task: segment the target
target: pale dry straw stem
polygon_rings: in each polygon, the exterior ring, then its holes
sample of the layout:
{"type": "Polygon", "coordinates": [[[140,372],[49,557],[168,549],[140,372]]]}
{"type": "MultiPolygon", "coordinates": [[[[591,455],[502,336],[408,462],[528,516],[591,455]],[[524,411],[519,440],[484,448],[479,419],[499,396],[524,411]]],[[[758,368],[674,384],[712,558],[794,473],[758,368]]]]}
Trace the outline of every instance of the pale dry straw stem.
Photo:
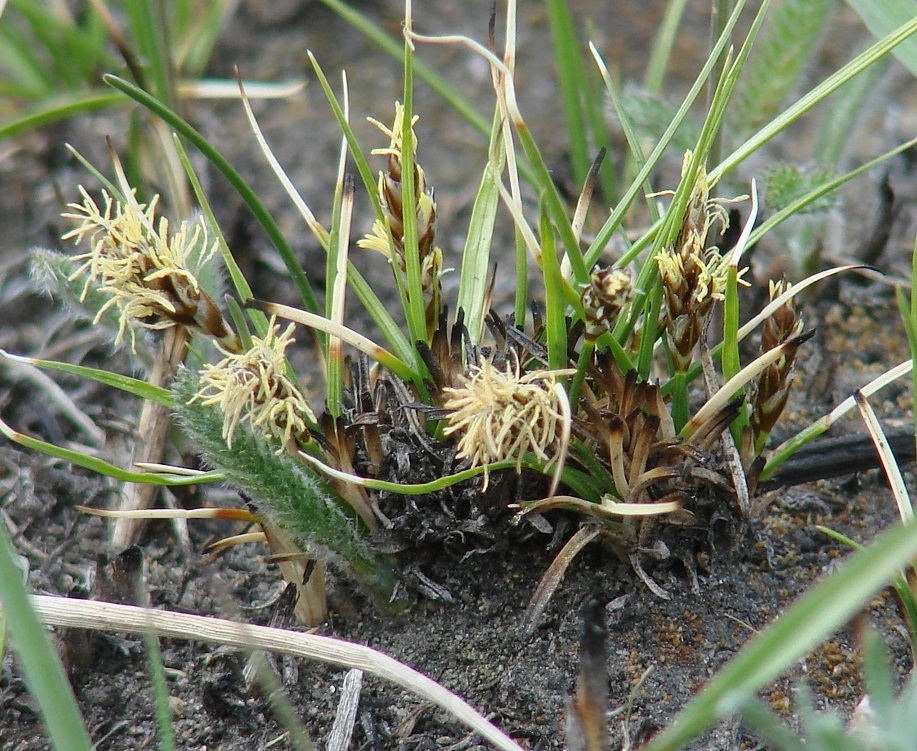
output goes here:
{"type": "MultiPolygon", "coordinates": [[[[132,457],[132,463],[159,463],[164,456],[170,422],[169,408],[151,401],[145,401],[140,415],[132,457]]],[[[186,355],[188,342],[187,329],[176,325],[166,330],[148,379],[150,384],[166,388],[170,385],[186,355]]],[[[135,511],[150,508],[153,504],[158,490],[158,486],[143,484],[131,483],[123,490],[119,511],[135,511]]],[[[120,551],[137,542],[145,521],[133,518],[116,518],[111,535],[112,549],[120,551]]]]}
{"type": "Polygon", "coordinates": [[[31,604],[45,625],[144,634],[151,630],[163,637],[195,640],[232,646],[244,650],[261,649],[315,660],[344,669],[358,669],[388,680],[443,709],[477,734],[503,751],[526,751],[522,747],[486,719],[465,701],[428,677],[376,650],[329,637],[263,626],[243,624],[222,619],[109,603],[44,596],[32,596],[31,604]]]}
{"type": "Polygon", "coordinates": [[[878,419],[866,396],[861,389],[854,392],[854,399],[878,453],[890,487],[897,505],[902,522],[907,523],[913,520],[914,513],[910,498],[898,464],[878,419]]]}
{"type": "Polygon", "coordinates": [[[761,355],[731,378],[717,391],[685,425],[682,429],[681,436],[687,439],[708,421],[714,417],[733,397],[740,390],[757,375],[770,365],[786,355],[804,341],[810,337],[813,332],[796,337],[761,355]]]}
{"type": "MultiPolygon", "coordinates": [[[[238,87],[243,107],[251,129],[263,153],[275,175],[294,204],[308,227],[320,244],[327,243],[328,233],[317,219],[274,154],[257,121],[241,78],[236,70],[238,87]]],[[[314,60],[310,51],[308,56],[314,60]]]]}
{"type": "Polygon", "coordinates": [[[500,178],[496,179],[496,185],[502,200],[510,213],[522,237],[528,251],[537,267],[541,268],[543,262],[540,245],[533,231],[525,219],[521,199],[518,199],[508,191],[500,178]]]}
{"type": "Polygon", "coordinates": [[[492,52],[482,45],[466,36],[458,35],[446,35],[434,36],[424,35],[411,31],[406,31],[406,35],[413,41],[418,41],[433,44],[454,44],[465,47],[485,58],[491,66],[502,74],[506,82],[507,110],[513,123],[518,125],[524,122],[518,107],[514,87],[512,83],[512,70],[492,52]]]}
{"type": "MultiPolygon", "coordinates": [[[[727,427],[720,435],[720,441],[723,453],[724,462],[731,478],[736,495],[737,504],[743,519],[750,518],[751,502],[748,479],[739,448],[731,431],[727,427]]],[[[720,388],[720,384],[709,349],[706,329],[700,343],[701,362],[708,398],[712,398],[720,388]]],[[[707,325],[709,326],[710,315],[707,315],[707,325]]]]}
{"type": "MultiPolygon", "coordinates": [[[[331,291],[331,301],[330,320],[335,324],[343,328],[347,287],[347,272],[351,227],[354,204],[354,187],[352,177],[346,174],[348,147],[346,136],[342,134],[337,177],[338,185],[343,187],[343,195],[341,204],[334,284],[331,291]]],[[[330,337],[328,345],[329,360],[335,362],[343,360],[343,341],[338,337],[330,337]]],[[[346,73],[343,73],[343,112],[345,121],[349,122],[350,108],[346,73]]]]}
{"type": "Polygon", "coordinates": [[[773,299],[756,315],[750,320],[739,328],[737,335],[738,342],[744,340],[751,332],[772,315],[775,311],[784,306],[805,289],[829,277],[842,273],[868,268],[861,264],[853,264],[833,268],[811,275],[787,288],[783,293],[773,299]]]}

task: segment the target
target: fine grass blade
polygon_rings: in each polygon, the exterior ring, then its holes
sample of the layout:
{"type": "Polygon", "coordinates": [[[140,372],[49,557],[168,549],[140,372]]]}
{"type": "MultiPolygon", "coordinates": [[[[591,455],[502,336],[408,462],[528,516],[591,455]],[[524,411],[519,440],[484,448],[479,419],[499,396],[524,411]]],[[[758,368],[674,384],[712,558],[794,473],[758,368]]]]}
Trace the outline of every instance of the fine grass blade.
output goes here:
{"type": "MultiPolygon", "coordinates": [[[[894,580],[894,587],[899,598],[905,620],[910,632],[912,656],[917,654],[917,597],[909,584],[907,579],[902,573],[898,573],[894,580]]],[[[816,525],[816,529],[824,534],[856,551],[863,550],[864,546],[851,538],[833,529],[820,525],[816,525]]]]}
{"type": "Polygon", "coordinates": [[[128,0],[124,5],[133,41],[139,54],[148,65],[150,92],[171,109],[175,109],[177,105],[175,86],[175,71],[169,47],[170,25],[167,6],[172,4],[162,0],[128,0]]]}
{"type": "MultiPolygon", "coordinates": [[[[227,243],[204,190],[182,143],[176,133],[173,139],[178,157],[197,201],[217,242],[223,262],[237,296],[244,301],[254,296],[251,288],[227,243]]],[[[252,320],[260,336],[264,337],[268,329],[268,319],[259,311],[252,311],[252,320]]],[[[247,325],[239,327],[238,321],[234,320],[240,335],[248,333],[247,325]]]]}
{"type": "Polygon", "coordinates": [[[485,168],[474,204],[462,257],[457,305],[465,314],[465,323],[473,346],[478,343],[482,334],[486,315],[487,279],[493,233],[500,196],[497,184],[504,160],[504,154],[499,113],[496,113],[491,135],[490,156],[485,168]]]}
{"type": "Polygon", "coordinates": [[[0,349],[0,356],[10,360],[44,369],[62,372],[96,381],[115,388],[140,398],[152,401],[163,406],[170,407],[173,403],[171,392],[166,389],[153,385],[144,380],[122,375],[105,370],[84,366],[74,365],[62,362],[14,355],[0,349]]]}
{"type": "MultiPolygon", "coordinates": [[[[401,170],[401,200],[404,212],[403,227],[403,248],[407,286],[405,316],[412,342],[428,341],[417,222],[413,220],[418,202],[415,168],[415,135],[413,129],[413,44],[406,35],[404,42],[403,63],[404,78],[402,120],[402,144],[400,152],[401,170]]],[[[413,19],[408,16],[405,20],[405,29],[408,34],[412,30],[413,19]]]]}
{"type": "Polygon", "coordinates": [[[15,643],[21,666],[31,692],[37,701],[42,718],[49,732],[55,751],[91,751],[93,746],[63,667],[46,631],[30,605],[22,574],[15,562],[13,546],[5,523],[0,525],[0,602],[3,606],[0,618],[4,620],[15,643]]]}
{"type": "Polygon", "coordinates": [[[319,308],[313,291],[302,268],[276,222],[255,192],[221,153],[216,150],[202,135],[175,112],[140,88],[117,76],[105,75],[103,80],[155,114],[202,153],[227,180],[238,193],[267,234],[283,261],[307,309],[314,311],[319,308]]]}
{"type": "Polygon", "coordinates": [[[870,546],[855,554],[835,573],[805,594],[735,656],[678,716],[670,726],[659,734],[645,747],[645,751],[676,751],[713,724],[734,714],[748,698],[784,672],[853,616],[904,566],[917,555],[917,524],[896,527],[883,534],[870,546]]]}
{"type": "MultiPolygon", "coordinates": [[[[781,465],[796,451],[825,432],[835,423],[854,408],[856,404],[855,398],[851,395],[829,413],[816,420],[803,430],[783,443],[773,451],[759,477],[759,481],[763,483],[772,476],[781,465]]],[[[867,398],[899,378],[912,372],[913,368],[913,360],[909,360],[889,370],[859,389],[859,393],[867,398]]]]}
{"type": "Polygon", "coordinates": [[[802,78],[815,53],[823,31],[836,4],[833,0],[785,0],[776,4],[768,18],[737,93],[729,114],[730,127],[744,135],[759,127],[775,115],[802,78]]]}
{"type": "Polygon", "coordinates": [[[146,648],[147,664],[153,691],[154,705],[156,722],[159,732],[159,751],[176,751],[176,740],[169,700],[169,694],[165,671],[158,637],[152,629],[148,629],[144,634],[144,641],[146,648]]]}
{"type": "MultiPolygon", "coordinates": [[[[611,241],[613,235],[619,228],[624,217],[642,188],[644,183],[655,168],[702,89],[706,84],[711,71],[725,48],[731,33],[745,5],[744,0],[738,0],[733,11],[724,28],[724,32],[718,40],[706,62],[668,127],[647,159],[643,167],[622,196],[584,255],[585,268],[592,268],[598,260],[601,254],[611,241]]],[[[631,263],[643,245],[636,245],[615,265],[622,266],[631,263]]],[[[648,234],[655,234],[658,230],[658,226],[654,226],[648,234]]]]}
{"type": "Polygon", "coordinates": [[[710,181],[715,181],[728,173],[773,138],[839,88],[898,47],[905,40],[912,38],[917,29],[917,16],[915,16],[881,39],[830,76],[739,146],[735,151],[710,173],[710,181]]]}
{"type": "MultiPolygon", "coordinates": [[[[413,68],[417,76],[435,92],[444,99],[451,109],[458,113],[467,121],[486,139],[490,133],[490,123],[454,86],[428,66],[418,60],[413,63],[413,68]]],[[[397,39],[388,34],[378,25],[361,13],[350,4],[337,0],[322,0],[323,4],[332,10],[397,61],[402,62],[404,53],[402,40],[397,39]]]]}
{"type": "MultiPolygon", "coordinates": [[[[847,0],[848,4],[856,11],[875,37],[881,38],[914,18],[915,9],[913,0],[847,0]]],[[[917,77],[917,38],[911,37],[894,50],[892,54],[917,77]]]]}
{"type": "Polygon", "coordinates": [[[224,477],[221,472],[209,472],[196,474],[192,476],[185,475],[154,472],[133,472],[119,467],[99,458],[80,451],[59,446],[24,434],[13,429],[0,418],[0,434],[17,444],[90,470],[98,474],[111,477],[119,481],[168,487],[194,485],[199,483],[223,481],[224,477]]]}
{"type": "Polygon", "coordinates": [[[668,0],[666,7],[665,15],[657,30],[653,46],[644,76],[644,86],[650,93],[657,93],[661,91],[666,69],[672,56],[682,18],[687,4],[687,0],[668,0]]]}
{"type": "Polygon", "coordinates": [[[103,90],[93,89],[94,90],[60,94],[43,101],[41,105],[22,117],[0,125],[0,140],[8,139],[44,126],[67,120],[88,113],[108,109],[117,105],[125,104],[124,98],[119,94],[110,93],[103,90]]]}
{"type": "Polygon", "coordinates": [[[585,96],[591,83],[587,78],[582,53],[577,40],[570,9],[564,0],[546,0],[547,12],[552,38],[552,47],[566,126],[563,131],[567,137],[575,185],[582,185],[586,180],[592,160],[589,151],[590,140],[581,96],[585,96]]]}
{"type": "Polygon", "coordinates": [[[917,144],[917,137],[901,144],[877,157],[844,174],[822,184],[792,202],[780,210],[771,215],[753,230],[748,242],[748,247],[752,247],[766,234],[787,220],[799,214],[808,206],[834,191],[839,187],[873,168],[886,162],[917,144]]]}
{"type": "Polygon", "coordinates": [[[559,370],[567,367],[567,325],[563,292],[564,282],[558,257],[553,227],[543,206],[540,225],[542,266],[545,295],[547,347],[549,367],[553,370],[559,370]]]}

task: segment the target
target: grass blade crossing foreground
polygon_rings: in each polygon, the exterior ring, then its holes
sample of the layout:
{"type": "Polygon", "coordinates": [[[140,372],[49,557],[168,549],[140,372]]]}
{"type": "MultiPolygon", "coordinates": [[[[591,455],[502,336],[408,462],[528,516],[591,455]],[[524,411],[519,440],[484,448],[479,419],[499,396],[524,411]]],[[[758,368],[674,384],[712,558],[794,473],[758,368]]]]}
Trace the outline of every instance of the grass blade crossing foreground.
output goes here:
{"type": "Polygon", "coordinates": [[[747,698],[776,678],[848,620],[879,590],[890,582],[898,570],[917,554],[917,523],[898,526],[880,536],[876,542],[856,554],[836,572],[793,604],[778,620],[761,633],[729,662],[706,687],[678,716],[673,723],[646,747],[646,751],[675,751],[716,722],[733,714],[747,698]]]}
{"type": "Polygon", "coordinates": [[[80,716],[76,701],[60,660],[47,634],[30,606],[26,589],[22,579],[22,573],[15,564],[12,545],[5,524],[0,524],[0,602],[3,606],[0,620],[6,619],[31,692],[38,702],[42,717],[49,731],[54,747],[58,751],[89,751],[93,746],[80,716]]]}
{"type": "Polygon", "coordinates": [[[243,649],[262,649],[316,660],[345,669],[356,668],[391,681],[445,710],[483,738],[504,751],[524,751],[524,749],[487,720],[462,699],[431,679],[390,657],[368,647],[329,637],[269,627],[237,623],[223,619],[100,602],[75,600],[46,596],[32,596],[32,606],[46,625],[140,633],[151,628],[162,637],[197,640],[234,646],[243,649]]]}

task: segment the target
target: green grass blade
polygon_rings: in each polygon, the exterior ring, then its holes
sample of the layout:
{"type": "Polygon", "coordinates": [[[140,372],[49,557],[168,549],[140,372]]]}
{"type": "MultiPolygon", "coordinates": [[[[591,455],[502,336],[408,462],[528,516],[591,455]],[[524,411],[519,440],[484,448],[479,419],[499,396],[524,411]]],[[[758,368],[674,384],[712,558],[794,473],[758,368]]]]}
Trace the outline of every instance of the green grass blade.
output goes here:
{"type": "MultiPolygon", "coordinates": [[[[223,262],[237,296],[244,301],[254,297],[253,292],[226,241],[198,177],[179,137],[175,135],[173,139],[177,153],[189,183],[211,231],[217,242],[223,262]]],[[[268,320],[261,311],[251,311],[252,320],[260,336],[265,336],[268,329],[268,320]]],[[[240,331],[236,332],[248,334],[246,326],[240,331]]],[[[239,324],[234,318],[234,323],[239,324]]]]}
{"type": "Polygon", "coordinates": [[[279,227],[259,197],[223,155],[214,148],[202,135],[175,112],[140,88],[117,76],[105,75],[103,80],[155,114],[202,153],[227,180],[237,192],[252,212],[255,218],[265,231],[282,259],[307,309],[314,312],[318,309],[318,303],[306,276],[279,227]]]}
{"type": "Polygon", "coordinates": [[[151,73],[150,92],[170,108],[175,109],[177,102],[174,81],[174,74],[170,52],[168,48],[169,40],[168,18],[166,13],[165,0],[129,0],[124,4],[131,29],[131,34],[138,51],[148,65],[151,73]]]}
{"type": "MultiPolygon", "coordinates": [[[[326,267],[326,318],[343,326],[343,314],[347,288],[346,281],[347,248],[349,244],[354,195],[354,185],[352,175],[340,174],[336,182],[332,213],[332,219],[326,267]]],[[[334,337],[328,337],[325,357],[326,407],[333,418],[341,416],[344,397],[344,363],[342,342],[334,337]]],[[[346,159],[346,141],[342,148],[340,167],[342,174],[346,159]]]]}
{"type": "Polygon", "coordinates": [[[15,562],[13,545],[5,523],[0,525],[0,601],[4,605],[1,616],[6,622],[13,638],[30,691],[37,700],[42,718],[49,732],[55,751],[90,751],[93,747],[62,664],[45,629],[30,606],[27,590],[22,580],[22,573],[15,562]]]}
{"type": "Polygon", "coordinates": [[[552,38],[552,47],[566,126],[564,132],[566,133],[575,185],[583,185],[590,170],[592,159],[589,153],[589,141],[581,96],[589,86],[583,62],[583,55],[578,43],[570,10],[565,0],[546,0],[547,12],[552,38]]]}
{"type": "MultiPolygon", "coordinates": [[[[412,63],[416,76],[426,83],[430,88],[446,101],[450,108],[459,114],[475,128],[485,139],[490,137],[490,123],[454,86],[428,66],[419,60],[412,63]]],[[[339,0],[321,0],[323,4],[332,10],[397,61],[402,62],[404,53],[403,42],[386,33],[382,28],[348,4],[339,0]]]]}
{"type": "Polygon", "coordinates": [[[749,238],[748,247],[752,246],[770,231],[785,221],[795,216],[807,207],[835,190],[842,185],[879,165],[884,163],[917,144],[917,137],[898,146],[848,172],[820,185],[773,214],[754,229],[749,238]]]}
{"type": "Polygon", "coordinates": [[[917,555],[917,523],[904,526],[897,526],[882,535],[870,546],[854,555],[835,573],[805,594],[735,656],[679,715],[671,725],[655,737],[646,747],[646,751],[676,751],[713,724],[733,714],[744,701],[788,669],[859,611],[898,571],[917,555]]]}
{"type": "Polygon", "coordinates": [[[649,61],[644,76],[644,86],[650,93],[657,93],[661,91],[666,69],[671,58],[681,21],[687,4],[687,0],[669,0],[663,19],[658,27],[649,61]]]}
{"type": "Polygon", "coordinates": [[[171,392],[167,389],[155,386],[142,379],[138,379],[101,369],[55,361],[14,355],[0,349],[0,356],[13,361],[30,365],[44,369],[62,372],[88,379],[113,387],[140,398],[149,400],[166,407],[171,407],[173,403],[171,392]]]}
{"type": "MultiPolygon", "coordinates": [[[[917,595],[913,592],[904,575],[900,573],[895,576],[894,585],[900,601],[900,605],[903,606],[905,619],[911,636],[912,654],[917,645],[917,595]]],[[[842,533],[830,528],[820,525],[816,525],[816,529],[824,534],[854,550],[862,550],[864,546],[842,533]]]]}
{"type": "MultiPolygon", "coordinates": [[[[106,48],[96,14],[90,10],[86,15],[86,27],[76,24],[68,14],[64,15],[49,11],[47,4],[34,2],[30,0],[11,0],[10,7],[15,9],[29,25],[29,33],[23,35],[22,43],[31,43],[41,50],[42,55],[50,59],[50,65],[44,64],[45,71],[43,75],[49,90],[74,89],[82,88],[101,69],[116,67],[116,61],[106,48]]],[[[35,55],[34,60],[40,60],[41,56],[35,55]]]]}
{"type": "Polygon", "coordinates": [[[748,139],[710,173],[711,180],[715,181],[727,174],[770,140],[822,101],[832,93],[893,50],[904,41],[912,37],[917,30],[917,15],[888,35],[884,37],[831,75],[748,139]]]}
{"type": "Polygon", "coordinates": [[[0,88],[3,95],[21,99],[40,100],[50,95],[57,87],[48,65],[42,62],[36,54],[36,47],[34,40],[25,38],[10,28],[0,28],[0,68],[3,72],[4,79],[0,88]]]}
{"type": "Polygon", "coordinates": [[[779,107],[794,90],[811,62],[830,14],[837,4],[832,0],[784,0],[773,9],[762,31],[761,36],[730,109],[730,124],[743,134],[759,127],[777,113],[779,107]]]}
{"type": "MultiPolygon", "coordinates": [[[[916,9],[913,0],[847,0],[848,4],[856,11],[875,37],[880,39],[914,18],[916,9]]],[[[893,53],[898,59],[903,64],[910,70],[913,75],[917,76],[917,38],[912,37],[896,48],[893,53]]]]}
{"type": "MultiPolygon", "coordinates": [[[[413,44],[405,38],[403,56],[404,74],[401,164],[401,196],[404,214],[402,223],[403,229],[403,246],[407,283],[407,304],[405,314],[412,341],[427,341],[427,331],[416,216],[417,196],[417,186],[415,180],[415,137],[412,126],[413,118],[413,44]]],[[[411,30],[412,18],[405,21],[407,30],[411,30]]]]}
{"type": "MultiPolygon", "coordinates": [[[[397,356],[403,361],[413,363],[416,368],[419,363],[416,353],[407,338],[392,317],[389,311],[353,264],[348,261],[348,281],[352,290],[381,331],[397,356]]],[[[352,157],[372,203],[377,218],[383,220],[383,215],[376,180],[363,151],[358,142],[350,124],[321,67],[311,52],[309,56],[314,71],[330,105],[340,128],[347,141],[352,157]]],[[[396,280],[400,279],[396,273],[396,280]]]]}
{"type": "Polygon", "coordinates": [[[23,133],[48,125],[67,120],[80,115],[110,108],[117,105],[123,105],[125,101],[122,95],[101,90],[92,90],[63,94],[44,101],[40,107],[21,117],[0,125],[0,140],[11,138],[23,133]]]}
{"type": "Polygon", "coordinates": [[[404,363],[413,363],[415,370],[419,365],[419,359],[416,351],[384,305],[352,262],[348,262],[348,283],[352,291],[361,302],[390,345],[395,356],[404,363]]]}
{"type": "MultiPolygon", "coordinates": [[[[745,0],[738,0],[734,9],[725,26],[724,32],[718,40],[706,62],[668,127],[647,159],[645,164],[619,201],[589,247],[584,255],[585,264],[588,269],[594,266],[601,254],[611,241],[613,234],[618,230],[623,219],[636,197],[642,190],[642,186],[658,163],[705,84],[720,54],[725,48],[730,35],[745,5],[745,0]]],[[[653,227],[652,234],[657,231],[659,227],[653,227]]]]}
{"type": "Polygon", "coordinates": [[[338,125],[346,139],[356,166],[372,203],[377,218],[383,220],[383,213],[378,193],[378,188],[375,175],[371,168],[341,105],[316,58],[309,52],[309,57],[315,74],[329,103],[338,125]]]}
{"type": "Polygon", "coordinates": [[[564,202],[553,179],[552,174],[526,124],[520,121],[513,124],[525,153],[533,167],[535,184],[541,194],[548,213],[558,232],[565,253],[571,264],[575,281],[584,284],[588,279],[589,271],[573,232],[564,202]]]}
{"type": "Polygon", "coordinates": [[[229,15],[235,10],[237,3],[233,0],[210,0],[206,2],[193,5],[182,3],[178,4],[190,6],[182,19],[176,16],[173,26],[175,37],[175,48],[173,52],[174,68],[185,76],[195,78],[203,75],[213,55],[214,49],[229,15]]]}
{"type": "Polygon", "coordinates": [[[739,322],[739,303],[737,270],[736,266],[732,265],[728,268],[724,305],[724,318],[723,322],[724,334],[724,345],[721,355],[721,360],[724,378],[728,380],[737,374],[741,369],[741,364],[739,356],[739,345],[737,337],[739,322]]]}
{"type": "MultiPolygon", "coordinates": [[[[912,362],[913,364],[917,350],[917,322],[913,316],[917,316],[917,285],[915,285],[915,279],[917,279],[917,236],[915,236],[915,244],[912,253],[912,270],[911,283],[910,314],[906,322],[911,330],[909,336],[910,340],[909,344],[912,352],[912,362]]],[[[917,399],[917,368],[912,368],[912,399],[917,399]]],[[[917,412],[916,410],[914,415],[915,429],[915,437],[917,437],[917,412]]],[[[917,627],[917,621],[915,621],[915,627],[917,627]]]]}
{"type": "MultiPolygon", "coordinates": [[[[612,103],[618,120],[624,132],[629,148],[629,153],[637,169],[642,173],[645,163],[639,137],[631,119],[625,109],[620,95],[613,81],[605,63],[594,46],[589,45],[612,103]]],[[[660,219],[659,210],[655,198],[646,198],[651,217],[654,222],[660,219]]],[[[652,191],[652,187],[648,177],[641,186],[648,196],[652,191]]]]}
{"type": "Polygon", "coordinates": [[[236,298],[226,294],[225,301],[233,326],[234,330],[239,338],[243,351],[251,350],[253,343],[251,332],[245,312],[236,298]]]}
{"type": "Polygon", "coordinates": [[[206,482],[216,482],[225,479],[222,473],[218,472],[195,473],[194,475],[179,475],[151,472],[134,472],[123,469],[101,459],[79,451],[55,445],[14,430],[0,418],[0,432],[8,439],[26,448],[34,450],[120,481],[169,487],[193,485],[206,482]]]}
{"type": "Polygon", "coordinates": [[[503,149],[500,117],[496,114],[491,135],[490,158],[487,162],[473,207],[463,252],[457,301],[458,310],[464,310],[466,326],[473,344],[477,344],[482,334],[486,315],[485,304],[492,239],[500,196],[496,185],[503,163],[503,149]]]}
{"type": "Polygon", "coordinates": [[[169,694],[158,637],[153,630],[149,629],[144,634],[144,642],[146,647],[147,663],[153,690],[155,716],[160,738],[159,747],[162,751],[176,751],[176,740],[169,700],[169,694]]]}
{"type": "MultiPolygon", "coordinates": [[[[780,749],[780,751],[807,751],[808,747],[800,736],[785,727],[777,716],[758,700],[751,699],[742,704],[743,723],[750,727],[768,744],[768,748],[780,749]]],[[[850,749],[846,751],[856,751],[850,749]]]]}
{"type": "Polygon", "coordinates": [[[543,206],[540,223],[541,247],[545,293],[545,306],[548,358],[549,367],[554,370],[567,368],[567,327],[563,289],[564,285],[554,237],[554,230],[543,206]]]}

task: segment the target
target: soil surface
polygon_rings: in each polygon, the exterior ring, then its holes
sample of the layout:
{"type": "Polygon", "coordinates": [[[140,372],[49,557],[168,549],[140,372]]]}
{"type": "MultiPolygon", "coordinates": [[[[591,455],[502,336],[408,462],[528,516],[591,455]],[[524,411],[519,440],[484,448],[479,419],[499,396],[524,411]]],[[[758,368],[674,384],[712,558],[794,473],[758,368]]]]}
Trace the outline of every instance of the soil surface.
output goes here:
{"type": "MultiPolygon", "coordinates": [[[[577,520],[552,518],[557,535],[510,532],[499,541],[424,549],[402,559],[406,581],[434,583],[411,610],[400,616],[383,616],[344,579],[331,581],[331,615],[318,632],[368,644],[423,672],[462,696],[527,748],[563,749],[567,704],[576,676],[583,605],[595,596],[607,603],[609,709],[630,708],[610,721],[614,748],[648,736],[664,725],[744,643],[849,552],[814,528],[821,523],[865,543],[896,520],[895,507],[881,474],[874,472],[774,492],[755,521],[751,542],[739,550],[719,549],[700,570],[696,588],[682,570],[660,567],[652,576],[672,597],[656,597],[608,549],[595,543],[575,560],[534,633],[523,632],[520,621],[536,584],[577,520]]],[[[34,245],[61,248],[60,195],[72,201],[85,173],[60,147],[66,140],[104,166],[104,135],[124,144],[124,120],[108,114],[47,129],[6,147],[2,163],[0,286],[0,348],[131,372],[128,357],[111,351],[100,333],[36,292],[27,275],[26,251],[34,245]]],[[[110,482],[3,442],[0,446],[0,517],[12,533],[33,591],[64,596],[118,596],[106,550],[107,522],[77,512],[75,504],[108,506],[115,492],[110,482]]],[[[355,126],[364,144],[381,140],[363,116],[389,121],[401,89],[400,67],[319,3],[251,1],[241,7],[222,39],[209,74],[228,77],[236,64],[247,78],[265,80],[305,76],[311,48],[334,83],[347,68],[355,126]]],[[[806,298],[804,316],[819,333],[802,351],[797,386],[779,439],[829,410],[859,386],[909,356],[890,287],[873,279],[846,277],[806,298]]],[[[262,549],[242,546],[212,560],[202,552],[209,543],[237,531],[225,522],[196,522],[189,525],[151,524],[141,542],[146,588],[152,606],[292,626],[282,580],[262,549]]],[[[182,640],[161,640],[179,749],[290,749],[263,693],[246,685],[244,654],[182,640]]],[[[147,749],[158,744],[143,641],[116,634],[94,635],[62,631],[55,633],[93,740],[99,749],[147,749]]],[[[17,429],[60,443],[92,443],[70,417],[76,406],[106,431],[106,449],[113,457],[128,439],[138,407],[95,384],[57,376],[58,393],[26,369],[0,365],[0,414],[17,429]]],[[[421,84],[415,100],[421,161],[436,189],[446,266],[456,265],[487,145],[421,84]]],[[[881,176],[867,176],[830,212],[823,256],[829,260],[854,259],[888,227],[890,235],[871,262],[893,277],[906,275],[916,216],[912,164],[903,159],[889,167],[888,182],[897,198],[892,211],[882,214],[881,176]]],[[[320,219],[328,215],[340,139],[318,85],[311,79],[304,94],[288,101],[256,103],[256,111],[275,152],[320,219]]],[[[483,746],[451,718],[377,678],[365,677],[351,749],[475,749],[483,746]]],[[[321,252],[263,162],[236,102],[202,102],[190,107],[194,120],[244,174],[278,218],[307,270],[324,268],[321,252]]],[[[519,102],[559,179],[567,172],[544,9],[525,3],[520,15],[519,102]]],[[[793,722],[793,685],[802,680],[814,688],[820,706],[850,710],[862,693],[854,635],[843,630],[762,695],[774,709],[793,722]]],[[[598,46],[629,75],[638,76],[664,3],[621,3],[577,2],[572,9],[595,20],[598,46]]],[[[258,295],[287,303],[296,300],[268,246],[221,178],[206,174],[209,191],[258,295]]],[[[342,672],[318,664],[276,659],[285,690],[316,745],[324,747],[341,694],[342,672]]],[[[851,163],[878,154],[914,131],[917,104],[894,70],[882,82],[849,152],[851,163]]],[[[24,751],[49,747],[34,703],[7,649],[0,679],[0,748],[24,751]]],[[[478,60],[454,47],[421,47],[420,56],[455,82],[486,113],[492,105],[489,70],[478,60]]],[[[486,38],[487,6],[479,1],[418,8],[418,30],[486,38]]],[[[695,2],[690,34],[680,37],[673,91],[694,74],[706,43],[706,20],[695,2]]],[[[892,599],[887,593],[870,604],[869,617],[885,632],[902,673],[909,667],[907,645],[892,599]]],[[[868,38],[850,16],[840,12],[819,69],[827,70],[868,38]]],[[[736,721],[716,729],[693,747],[709,749],[757,748],[761,745],[736,721]]],[[[906,382],[891,386],[872,401],[884,419],[908,419],[912,407],[906,382]]],[[[789,266],[779,239],[758,249],[754,270],[769,274],[789,266]]],[[[402,10],[396,2],[384,2],[360,8],[397,33],[402,10]]],[[[774,145],[772,153],[802,160],[806,129],[774,145]]],[[[388,269],[365,258],[359,262],[372,282],[391,287],[388,269]]],[[[227,491],[207,490],[209,503],[238,503],[227,491]]],[[[499,308],[509,297],[502,276],[494,304],[499,308]]],[[[839,432],[861,429],[852,418],[839,432]]],[[[175,503],[202,502],[182,493],[175,503]]],[[[512,269],[509,249],[500,267],[512,269]]],[[[309,360],[305,346],[293,359],[309,360]]]]}

